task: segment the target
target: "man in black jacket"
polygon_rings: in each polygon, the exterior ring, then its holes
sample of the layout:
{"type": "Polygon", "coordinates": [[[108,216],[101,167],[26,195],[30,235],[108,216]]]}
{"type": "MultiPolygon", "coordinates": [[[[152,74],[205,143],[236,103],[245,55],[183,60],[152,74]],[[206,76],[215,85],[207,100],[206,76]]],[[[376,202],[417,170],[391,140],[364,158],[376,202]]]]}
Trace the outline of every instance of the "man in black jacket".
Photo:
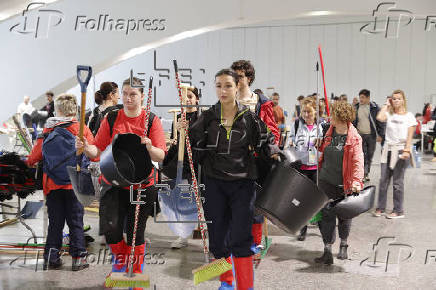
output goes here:
{"type": "Polygon", "coordinates": [[[376,117],[380,109],[376,103],[370,101],[370,91],[366,89],[362,89],[359,93],[359,103],[355,105],[356,111],[356,118],[353,124],[357,129],[362,138],[362,144],[364,155],[364,181],[369,181],[369,174],[372,160],[376,146],[376,142],[382,142],[384,138],[385,125],[377,120],[376,117]]]}

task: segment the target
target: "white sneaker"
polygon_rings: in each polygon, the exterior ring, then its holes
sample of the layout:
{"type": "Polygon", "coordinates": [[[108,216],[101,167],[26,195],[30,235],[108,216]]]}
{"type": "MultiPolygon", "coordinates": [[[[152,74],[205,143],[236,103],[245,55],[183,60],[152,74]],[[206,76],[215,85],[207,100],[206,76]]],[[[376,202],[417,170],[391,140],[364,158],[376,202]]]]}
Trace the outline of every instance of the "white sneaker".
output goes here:
{"type": "Polygon", "coordinates": [[[179,238],[171,243],[171,248],[176,249],[178,249],[183,248],[188,246],[188,240],[185,238],[179,237],[179,238]]]}
{"type": "Polygon", "coordinates": [[[397,214],[399,213],[392,212],[391,214],[387,215],[386,214],[386,218],[391,219],[398,219],[405,218],[405,215],[403,214],[397,214]]]}

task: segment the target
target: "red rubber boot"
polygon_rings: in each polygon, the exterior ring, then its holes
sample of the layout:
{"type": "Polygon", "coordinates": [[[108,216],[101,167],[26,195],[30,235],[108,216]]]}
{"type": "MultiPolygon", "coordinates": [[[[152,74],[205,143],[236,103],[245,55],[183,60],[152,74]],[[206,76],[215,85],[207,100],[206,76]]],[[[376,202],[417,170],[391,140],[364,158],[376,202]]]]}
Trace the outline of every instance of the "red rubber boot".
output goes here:
{"type": "Polygon", "coordinates": [[[250,257],[233,257],[233,264],[235,269],[237,290],[248,290],[253,289],[254,276],[253,267],[253,256],[248,256],[250,257]]]}

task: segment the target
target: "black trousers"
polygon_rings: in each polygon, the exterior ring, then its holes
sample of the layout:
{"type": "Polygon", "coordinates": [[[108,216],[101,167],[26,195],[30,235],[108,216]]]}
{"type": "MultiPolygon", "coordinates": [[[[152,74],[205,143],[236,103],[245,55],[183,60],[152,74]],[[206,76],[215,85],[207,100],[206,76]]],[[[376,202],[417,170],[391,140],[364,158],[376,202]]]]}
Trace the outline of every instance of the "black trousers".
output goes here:
{"type": "MultiPolygon", "coordinates": [[[[318,224],[323,240],[324,244],[333,244],[336,239],[336,215],[333,210],[329,207],[328,203],[321,211],[322,216],[322,220],[318,224]]],[[[336,199],[344,195],[343,189],[322,180],[319,180],[319,187],[328,197],[332,199],[336,199]]],[[[348,238],[351,228],[352,219],[347,219],[345,220],[338,218],[338,225],[339,237],[346,240],[348,238]]]]}
{"type": "Polygon", "coordinates": [[[63,234],[63,229],[66,221],[69,228],[70,241],[69,252],[72,257],[79,257],[84,256],[87,254],[85,246],[83,227],[83,220],[84,210],[82,205],[77,199],[73,190],[60,189],[56,190],[50,191],[46,198],[46,203],[48,214],[49,223],[46,243],[44,253],[44,259],[53,262],[57,262],[60,257],[60,251],[62,246],[63,234]]]}
{"type": "Polygon", "coordinates": [[[369,174],[370,172],[371,165],[376,146],[376,135],[368,134],[361,134],[362,140],[362,147],[364,155],[364,174],[365,176],[369,174]]]}
{"type": "MultiPolygon", "coordinates": [[[[115,244],[119,242],[123,239],[123,230],[125,225],[127,237],[127,243],[130,247],[132,243],[136,205],[131,202],[129,190],[117,187],[111,187],[106,191],[105,191],[100,201],[100,209],[99,213],[100,217],[100,234],[105,235],[106,241],[109,244],[115,244]]],[[[144,233],[146,226],[147,218],[153,214],[154,206],[154,202],[156,199],[157,191],[156,187],[152,186],[147,188],[147,190],[141,192],[141,196],[146,196],[141,198],[141,201],[145,201],[145,204],[141,204],[139,212],[136,236],[135,246],[145,244],[144,233]]],[[[138,191],[135,190],[133,196],[136,203],[138,191]]]]}
{"type": "Polygon", "coordinates": [[[247,257],[252,255],[251,247],[253,240],[251,231],[253,219],[255,191],[255,185],[253,180],[246,179],[234,181],[225,181],[212,178],[206,177],[204,181],[205,185],[205,201],[204,206],[206,219],[213,222],[208,224],[209,242],[210,250],[216,259],[229,257],[231,253],[234,257],[247,257]]]}

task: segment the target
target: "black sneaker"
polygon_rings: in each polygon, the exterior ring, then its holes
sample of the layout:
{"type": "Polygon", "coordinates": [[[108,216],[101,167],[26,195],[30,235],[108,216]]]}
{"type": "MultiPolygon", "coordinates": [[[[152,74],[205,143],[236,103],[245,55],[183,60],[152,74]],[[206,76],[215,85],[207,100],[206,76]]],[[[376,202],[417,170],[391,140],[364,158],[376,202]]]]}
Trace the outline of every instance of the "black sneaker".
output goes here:
{"type": "Polygon", "coordinates": [[[60,259],[56,262],[49,262],[46,260],[44,260],[43,269],[44,270],[60,270],[63,265],[64,264],[62,259],[60,259]]]}
{"type": "Polygon", "coordinates": [[[333,256],[331,250],[324,249],[324,252],[322,256],[314,259],[315,263],[323,264],[328,265],[332,265],[333,263],[333,256]]]}
{"type": "Polygon", "coordinates": [[[348,245],[340,245],[339,254],[338,252],[337,258],[341,260],[345,260],[348,259],[347,251],[348,245]]]}
{"type": "Polygon", "coordinates": [[[85,269],[89,267],[89,265],[86,260],[86,257],[81,257],[77,258],[73,258],[72,261],[72,271],[79,271],[85,269]]]}

